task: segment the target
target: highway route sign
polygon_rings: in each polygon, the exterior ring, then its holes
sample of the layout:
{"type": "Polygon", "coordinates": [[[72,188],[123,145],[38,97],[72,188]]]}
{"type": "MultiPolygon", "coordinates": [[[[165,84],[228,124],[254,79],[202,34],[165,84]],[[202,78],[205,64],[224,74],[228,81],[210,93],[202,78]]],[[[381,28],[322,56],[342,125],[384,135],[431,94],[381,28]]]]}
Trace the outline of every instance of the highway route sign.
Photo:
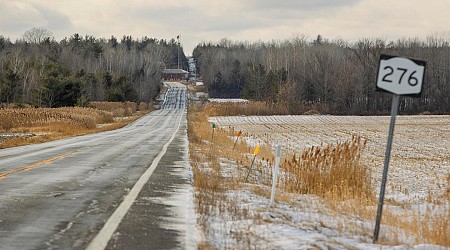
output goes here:
{"type": "Polygon", "coordinates": [[[424,80],[426,62],[424,61],[417,60],[401,57],[386,55],[381,55],[380,58],[376,83],[376,87],[378,91],[383,91],[392,93],[397,95],[420,96],[424,80]]]}
{"type": "Polygon", "coordinates": [[[381,182],[379,198],[373,240],[374,244],[378,241],[383,207],[389,164],[394,133],[395,122],[398,110],[401,95],[418,96],[421,94],[425,71],[426,62],[407,58],[385,55],[381,55],[380,58],[376,83],[377,90],[387,92],[394,94],[392,103],[390,124],[386,149],[383,173],[381,182]]]}

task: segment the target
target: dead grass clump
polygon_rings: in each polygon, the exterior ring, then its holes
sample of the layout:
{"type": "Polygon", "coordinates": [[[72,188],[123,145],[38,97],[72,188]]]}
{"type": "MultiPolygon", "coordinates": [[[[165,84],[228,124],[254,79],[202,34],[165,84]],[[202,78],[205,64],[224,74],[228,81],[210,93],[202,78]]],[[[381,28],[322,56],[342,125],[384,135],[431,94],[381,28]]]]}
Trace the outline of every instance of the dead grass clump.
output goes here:
{"type": "Polygon", "coordinates": [[[404,238],[404,235],[408,235],[412,237],[416,244],[423,244],[423,243],[449,247],[450,245],[450,207],[446,205],[423,204],[418,206],[414,206],[412,210],[398,210],[398,208],[388,206],[383,214],[382,223],[384,224],[381,233],[382,233],[380,241],[384,244],[399,244],[397,238],[404,238]]]}
{"type": "Polygon", "coordinates": [[[191,109],[190,108],[188,115],[188,125],[189,123],[188,130],[188,135],[189,141],[191,145],[201,143],[202,139],[201,140],[202,136],[201,137],[200,133],[205,133],[204,129],[198,129],[198,126],[203,126],[201,121],[203,117],[203,119],[205,119],[205,115],[201,116],[199,112],[191,111],[191,109]]]}
{"type": "Polygon", "coordinates": [[[90,108],[72,107],[67,107],[65,108],[58,108],[54,109],[48,108],[41,108],[11,109],[1,109],[0,114],[2,118],[0,121],[0,131],[11,131],[15,129],[49,126],[51,124],[61,123],[70,126],[80,127],[88,129],[95,128],[96,124],[106,123],[114,120],[111,113],[90,108]]]}
{"type": "Polygon", "coordinates": [[[443,246],[450,247],[450,174],[447,175],[447,188],[444,194],[444,198],[448,202],[436,202],[444,205],[434,205],[433,209],[428,208],[425,212],[423,216],[414,216],[416,222],[419,226],[418,234],[428,243],[435,244],[443,246]]]}
{"type": "Polygon", "coordinates": [[[149,103],[142,102],[141,101],[137,107],[137,110],[141,112],[149,112],[154,110],[154,105],[153,101],[149,103]]]}
{"type": "Polygon", "coordinates": [[[311,110],[314,110],[318,113],[327,113],[328,109],[323,105],[319,103],[313,102],[301,102],[294,104],[289,105],[284,102],[266,102],[251,101],[244,103],[208,103],[205,108],[206,112],[211,116],[231,116],[244,115],[248,116],[253,115],[295,115],[302,114],[311,110]]]}
{"type": "Polygon", "coordinates": [[[224,188],[222,184],[223,182],[223,177],[216,173],[218,172],[210,171],[206,171],[202,169],[197,166],[196,168],[194,165],[193,169],[194,179],[194,187],[203,193],[216,193],[223,192],[224,188]]]}
{"type": "Polygon", "coordinates": [[[282,167],[287,172],[284,176],[284,181],[287,191],[303,194],[314,194],[325,198],[342,199],[372,199],[373,195],[370,178],[370,174],[369,170],[360,164],[360,160],[361,154],[365,147],[367,139],[354,135],[350,142],[343,142],[336,145],[329,145],[325,147],[315,147],[305,150],[298,159],[295,155],[290,159],[286,159],[282,167]]]}
{"type": "Polygon", "coordinates": [[[128,110],[132,112],[130,113],[134,113],[137,112],[138,108],[138,104],[134,102],[125,102],[125,104],[128,110]]]}
{"type": "MultiPolygon", "coordinates": [[[[450,207],[448,206],[444,207],[440,206],[434,207],[428,207],[426,211],[422,214],[419,214],[413,217],[412,225],[417,225],[412,228],[417,227],[416,234],[418,234],[419,238],[428,243],[444,246],[450,247],[450,207]]],[[[406,230],[412,227],[408,224],[405,228],[406,230]]]]}
{"type": "Polygon", "coordinates": [[[32,108],[34,107],[28,104],[22,103],[0,103],[0,109],[10,109],[27,108],[32,108]]]}
{"type": "Polygon", "coordinates": [[[446,199],[449,201],[450,201],[450,174],[448,174],[447,177],[447,188],[445,194],[446,199]]]}
{"type": "Polygon", "coordinates": [[[18,136],[10,136],[6,139],[3,137],[0,144],[0,148],[4,148],[16,146],[43,142],[51,140],[60,139],[65,137],[78,135],[118,128],[126,125],[126,121],[115,122],[111,112],[91,108],[73,107],[65,107],[63,108],[28,108],[0,109],[0,133],[8,132],[9,133],[18,133],[18,136]],[[19,135],[22,133],[32,134],[34,136],[27,136],[19,135]],[[97,128],[98,125],[102,125],[101,128],[97,128]]]}
{"type": "Polygon", "coordinates": [[[144,103],[142,102],[138,104],[134,102],[90,102],[90,106],[96,109],[112,112],[114,117],[123,117],[130,116],[138,111],[150,111],[150,110],[153,106],[148,103],[144,103]]]}
{"type": "Polygon", "coordinates": [[[132,110],[128,108],[127,104],[124,102],[92,102],[91,101],[90,106],[96,109],[108,111],[112,113],[114,117],[122,117],[129,116],[132,114],[132,110]]]}
{"type": "Polygon", "coordinates": [[[205,86],[201,85],[197,85],[199,86],[194,86],[194,92],[206,92],[205,86]]]}
{"type": "Polygon", "coordinates": [[[306,112],[305,111],[304,115],[318,115],[321,113],[319,111],[315,110],[310,110],[306,112]]]}
{"type": "Polygon", "coordinates": [[[221,218],[221,220],[227,220],[223,218],[235,218],[247,213],[239,207],[237,203],[231,201],[227,196],[226,192],[232,189],[238,188],[239,176],[223,176],[224,167],[220,165],[220,158],[232,157],[234,156],[241,157],[241,153],[237,153],[238,149],[247,151],[247,147],[240,143],[236,147],[236,152],[232,152],[233,141],[229,137],[227,131],[216,128],[213,137],[211,123],[208,122],[208,115],[204,110],[204,106],[191,106],[188,110],[188,132],[190,155],[190,161],[193,169],[194,177],[195,199],[196,208],[198,215],[197,222],[202,231],[205,236],[207,242],[199,243],[203,245],[209,245],[208,238],[213,237],[218,233],[215,227],[211,227],[211,218],[221,218]]]}

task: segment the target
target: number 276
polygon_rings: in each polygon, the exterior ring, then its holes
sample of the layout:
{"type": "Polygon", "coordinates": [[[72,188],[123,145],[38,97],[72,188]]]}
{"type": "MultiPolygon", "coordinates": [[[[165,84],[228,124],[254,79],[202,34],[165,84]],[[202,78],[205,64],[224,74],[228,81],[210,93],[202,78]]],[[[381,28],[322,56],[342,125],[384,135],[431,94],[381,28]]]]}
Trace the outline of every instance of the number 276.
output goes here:
{"type": "MultiPolygon", "coordinates": [[[[382,78],[382,81],[391,83],[394,81],[389,77],[394,74],[394,68],[390,66],[387,66],[383,68],[389,72],[382,78]]],[[[410,86],[415,86],[417,85],[419,81],[418,80],[414,75],[416,73],[415,69],[409,76],[407,81],[410,86]]],[[[404,77],[408,70],[404,68],[397,67],[396,70],[401,71],[401,75],[399,79],[398,84],[401,84],[404,77]]]]}

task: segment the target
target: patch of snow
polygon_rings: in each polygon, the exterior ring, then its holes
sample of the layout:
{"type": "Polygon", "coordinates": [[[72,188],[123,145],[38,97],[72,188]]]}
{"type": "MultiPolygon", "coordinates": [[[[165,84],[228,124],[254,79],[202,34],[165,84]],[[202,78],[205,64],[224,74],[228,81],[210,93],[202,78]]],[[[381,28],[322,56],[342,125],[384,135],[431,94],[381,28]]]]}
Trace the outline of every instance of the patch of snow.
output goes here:
{"type": "Polygon", "coordinates": [[[207,93],[203,92],[196,92],[195,95],[197,98],[205,97],[205,98],[209,95],[207,93]]]}
{"type": "Polygon", "coordinates": [[[192,184],[193,180],[193,174],[192,169],[189,163],[188,154],[188,140],[186,136],[183,136],[182,144],[184,145],[182,154],[184,159],[182,161],[174,162],[177,167],[180,169],[172,174],[179,175],[185,179],[190,180],[190,183],[179,185],[175,187],[176,191],[170,193],[168,198],[161,199],[159,202],[166,205],[170,208],[172,215],[163,225],[168,229],[181,232],[180,239],[182,249],[197,249],[197,242],[199,242],[201,238],[200,233],[196,227],[196,221],[194,201],[194,192],[192,184]]]}
{"type": "Polygon", "coordinates": [[[243,99],[229,99],[213,98],[209,98],[208,100],[209,102],[222,103],[247,103],[248,101],[249,100],[243,99]]]}

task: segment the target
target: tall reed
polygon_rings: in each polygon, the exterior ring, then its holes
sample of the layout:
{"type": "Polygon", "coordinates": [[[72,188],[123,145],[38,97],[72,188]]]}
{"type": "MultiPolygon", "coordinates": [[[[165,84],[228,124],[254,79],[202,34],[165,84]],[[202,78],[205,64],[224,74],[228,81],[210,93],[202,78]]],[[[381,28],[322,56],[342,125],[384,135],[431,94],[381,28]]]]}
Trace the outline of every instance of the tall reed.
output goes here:
{"type": "Polygon", "coordinates": [[[373,193],[371,183],[369,170],[360,163],[361,154],[366,146],[367,139],[363,138],[358,135],[353,135],[351,141],[340,142],[335,145],[330,145],[322,147],[312,147],[303,151],[299,158],[295,155],[284,161],[281,168],[286,171],[283,182],[287,191],[303,194],[314,194],[326,198],[333,198],[340,199],[344,198],[357,199],[373,199],[373,193]]]}

